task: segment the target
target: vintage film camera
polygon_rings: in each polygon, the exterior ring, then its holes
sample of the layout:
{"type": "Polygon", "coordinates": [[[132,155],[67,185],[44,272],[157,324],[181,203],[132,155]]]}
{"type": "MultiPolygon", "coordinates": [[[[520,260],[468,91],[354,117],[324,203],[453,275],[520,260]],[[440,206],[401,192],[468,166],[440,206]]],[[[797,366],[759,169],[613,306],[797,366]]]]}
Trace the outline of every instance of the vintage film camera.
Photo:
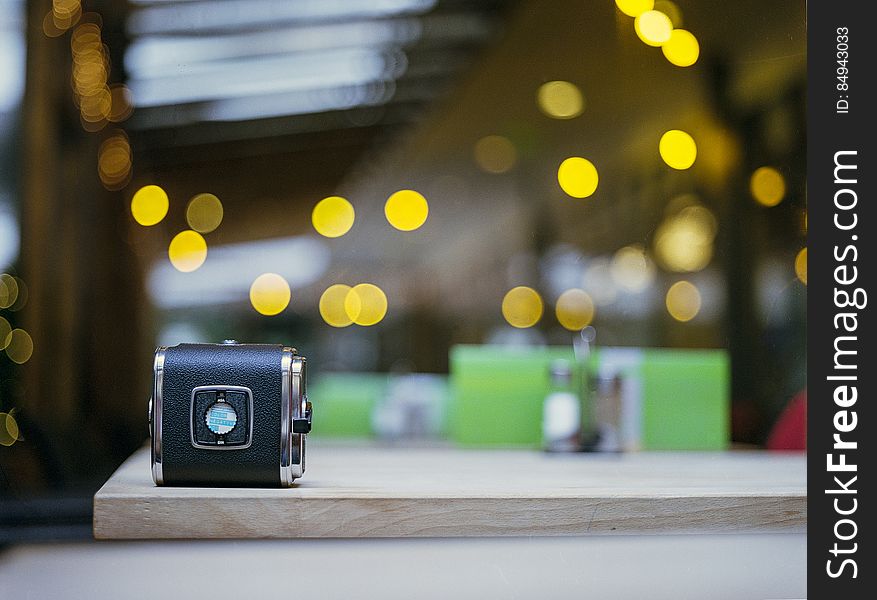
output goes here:
{"type": "Polygon", "coordinates": [[[311,406],[306,394],[306,359],[294,349],[277,345],[243,344],[228,340],[220,344],[181,344],[170,347],[160,347],[155,351],[153,393],[149,403],[149,424],[151,436],[152,477],[156,485],[223,486],[290,486],[305,471],[305,439],[311,428],[311,406]]]}

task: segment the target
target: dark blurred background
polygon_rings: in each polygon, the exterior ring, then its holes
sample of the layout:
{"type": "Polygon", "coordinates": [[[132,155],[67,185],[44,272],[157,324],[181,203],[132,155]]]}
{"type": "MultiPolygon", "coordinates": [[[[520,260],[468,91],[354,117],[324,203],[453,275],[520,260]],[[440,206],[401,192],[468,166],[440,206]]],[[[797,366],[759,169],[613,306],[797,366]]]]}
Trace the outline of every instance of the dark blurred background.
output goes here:
{"type": "MultiPolygon", "coordinates": [[[[152,352],[157,344],[231,339],[295,344],[309,357],[314,379],[329,373],[449,373],[449,350],[456,344],[570,345],[578,334],[558,321],[553,304],[565,289],[582,289],[594,309],[585,320],[597,346],[726,349],[730,358],[731,442],[760,446],[786,403],[805,384],[805,22],[803,1],[657,1],[653,8],[696,37],[700,52],[691,66],[678,66],[638,36],[633,19],[611,0],[556,2],[532,0],[164,0],[100,1],[0,0],[0,273],[0,489],[7,537],[16,519],[38,527],[66,518],[86,532],[90,495],[145,438],[152,352]],[[374,325],[331,326],[319,302],[329,285],[371,282],[385,292],[388,309],[374,325]],[[405,233],[388,225],[383,203],[400,189],[416,190],[428,200],[430,214],[421,228],[405,233]],[[311,213],[320,199],[338,195],[350,200],[357,216],[349,233],[331,239],[316,232],[311,213]],[[558,165],[569,156],[584,156],[598,168],[599,188],[587,198],[571,198],[558,185],[558,165]],[[531,327],[511,327],[501,309],[506,292],[527,285],[544,300],[544,315],[531,327]],[[276,315],[261,314],[249,297],[254,278],[270,271],[288,283],[292,300],[276,315]],[[200,228],[208,249],[204,264],[187,273],[169,263],[168,246],[179,231],[200,228]],[[146,227],[131,213],[134,194],[146,185],[159,185],[170,198],[167,216],[146,227]],[[698,145],[691,168],[669,168],[658,149],[664,131],[687,131],[698,145]],[[222,211],[219,227],[198,226],[188,208],[191,199],[206,192],[218,198],[222,211]]],[[[218,204],[207,202],[200,216],[216,221],[218,204]]]]}

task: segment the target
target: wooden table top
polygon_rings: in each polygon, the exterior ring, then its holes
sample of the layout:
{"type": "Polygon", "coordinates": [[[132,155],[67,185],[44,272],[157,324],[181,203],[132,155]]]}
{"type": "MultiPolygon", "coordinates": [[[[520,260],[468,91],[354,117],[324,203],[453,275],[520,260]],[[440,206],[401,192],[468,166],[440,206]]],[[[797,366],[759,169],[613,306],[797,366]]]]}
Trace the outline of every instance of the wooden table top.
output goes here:
{"type": "Polygon", "coordinates": [[[94,535],[100,539],[371,537],[455,537],[746,532],[804,532],[806,527],[806,460],[803,454],[769,454],[765,452],[593,454],[552,455],[528,450],[472,450],[378,446],[339,446],[310,444],[306,474],[292,489],[155,487],[151,481],[148,448],[137,452],[119,468],[94,497],[94,535]]]}

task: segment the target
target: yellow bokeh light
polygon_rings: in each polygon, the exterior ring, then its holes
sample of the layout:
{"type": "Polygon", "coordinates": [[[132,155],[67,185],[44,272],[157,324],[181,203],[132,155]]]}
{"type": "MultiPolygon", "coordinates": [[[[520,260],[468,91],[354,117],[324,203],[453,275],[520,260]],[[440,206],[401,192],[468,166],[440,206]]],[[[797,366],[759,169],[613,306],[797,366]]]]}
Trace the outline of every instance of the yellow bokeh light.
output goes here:
{"type": "Polygon", "coordinates": [[[125,135],[113,135],[102,143],[99,152],[99,171],[102,176],[113,177],[117,177],[129,171],[131,162],[130,157],[130,146],[125,135]]]}
{"type": "Polygon", "coordinates": [[[344,308],[347,315],[356,325],[367,326],[375,325],[380,322],[386,314],[388,306],[387,296],[378,286],[368,283],[363,283],[355,286],[348,291],[344,301],[344,308]]]}
{"type": "Polygon", "coordinates": [[[670,0],[656,0],[654,3],[654,9],[667,15],[671,22],[674,28],[678,28],[682,26],[683,22],[683,16],[681,10],[678,5],[670,0]]]}
{"type": "Polygon", "coordinates": [[[71,49],[73,57],[75,63],[91,60],[95,56],[105,56],[105,50],[109,50],[103,43],[101,36],[101,29],[97,23],[88,22],[80,25],[73,30],[71,37],[71,49]]]}
{"type": "Polygon", "coordinates": [[[108,121],[104,120],[99,120],[90,122],[80,117],[80,123],[84,130],[88,132],[93,133],[101,131],[107,125],[108,121]]]}
{"type": "Polygon", "coordinates": [[[355,212],[351,203],[343,197],[337,196],[330,196],[318,202],[312,212],[312,223],[315,230],[325,237],[336,238],[345,234],[352,228],[355,218],[355,212]]]}
{"type": "Polygon", "coordinates": [[[634,293],[642,291],[653,281],[655,274],[654,266],[649,259],[643,246],[636,244],[620,248],[613,257],[610,268],[613,281],[621,288],[634,293]]]}
{"type": "Polygon", "coordinates": [[[643,13],[652,9],[655,3],[654,0],[615,0],[617,7],[625,14],[632,17],[636,17],[643,13]]]}
{"type": "Polygon", "coordinates": [[[52,0],[52,9],[55,14],[64,15],[75,13],[81,9],[81,0],[52,0]]]}
{"type": "Polygon", "coordinates": [[[503,298],[501,310],[506,321],[515,328],[528,328],[538,323],[543,313],[543,302],[540,296],[534,289],[524,286],[519,286],[510,290],[503,298]]]}
{"type": "Polygon", "coordinates": [[[673,284],[669,289],[666,295],[666,306],[669,313],[676,321],[685,322],[692,320],[699,313],[701,306],[701,296],[699,291],[696,286],[687,281],[680,281],[673,284]]]}
{"type": "Polygon", "coordinates": [[[8,344],[8,339],[12,330],[12,328],[10,324],[4,317],[0,316],[0,350],[4,350],[8,344]]]}
{"type": "Polygon", "coordinates": [[[679,221],[691,223],[692,227],[696,228],[699,238],[712,241],[716,235],[718,230],[718,223],[713,213],[708,209],[701,205],[693,205],[682,209],[675,218],[679,221]]]}
{"type": "Polygon", "coordinates": [[[764,206],[771,207],[775,206],[781,202],[785,195],[786,190],[786,186],[784,178],[775,168],[764,166],[755,170],[752,175],[750,181],[750,190],[753,197],[758,203],[764,206]]]}
{"type": "Polygon", "coordinates": [[[594,302],[588,293],[581,289],[576,288],[564,291],[559,297],[556,303],[555,311],[558,322],[565,328],[571,331],[579,331],[585,328],[592,322],[595,313],[594,302]]]}
{"type": "Polygon", "coordinates": [[[19,290],[17,279],[11,275],[6,273],[0,274],[0,309],[10,308],[17,301],[19,290]]]}
{"type": "Polygon", "coordinates": [[[687,67],[693,65],[698,59],[700,50],[698,41],[695,36],[688,31],[683,29],[674,29],[672,32],[668,41],[662,45],[662,51],[667,60],[674,65],[682,67],[687,67]]]}
{"type": "Polygon", "coordinates": [[[515,165],[517,158],[517,152],[513,143],[507,137],[496,135],[490,135],[482,138],[477,141],[474,148],[474,157],[476,162],[481,169],[489,173],[500,174],[508,171],[515,165]]]}
{"type": "Polygon", "coordinates": [[[0,412],[0,445],[8,447],[10,446],[20,439],[20,432],[18,424],[12,414],[8,413],[0,412]]]}
{"type": "Polygon", "coordinates": [[[416,230],[423,225],[427,218],[429,210],[427,200],[419,193],[413,190],[405,189],[394,193],[388,199],[385,205],[385,214],[388,221],[394,228],[404,231],[416,230]]]}
{"type": "Polygon", "coordinates": [[[197,269],[205,262],[207,255],[207,245],[205,240],[201,234],[195,231],[190,230],[186,230],[179,233],[171,240],[168,250],[168,254],[170,261],[175,268],[182,272],[191,272],[197,269]]]}
{"type": "Polygon", "coordinates": [[[4,341],[6,354],[13,362],[20,364],[27,362],[31,358],[34,348],[33,341],[30,335],[24,329],[15,328],[6,336],[4,341]]]}
{"type": "Polygon", "coordinates": [[[319,302],[319,311],[323,319],[328,325],[339,328],[348,326],[353,323],[353,317],[358,317],[361,307],[361,302],[357,293],[355,295],[355,300],[351,300],[351,307],[354,311],[352,317],[345,308],[345,302],[352,287],[342,284],[335,284],[328,287],[321,296],[319,302]]]}
{"type": "Polygon", "coordinates": [[[709,210],[702,206],[691,206],[684,209],[674,216],[667,219],[659,226],[655,236],[655,252],[658,259],[664,267],[671,271],[680,272],[696,272],[707,266],[713,255],[713,243],[717,230],[717,224],[715,218],[709,210]]]}
{"type": "Polygon", "coordinates": [[[558,183],[565,193],[572,197],[579,198],[585,198],[590,196],[597,190],[599,178],[596,167],[587,159],[580,157],[569,157],[562,162],[558,170],[558,183]]]}
{"type": "Polygon", "coordinates": [[[666,164],[671,167],[678,170],[684,170],[690,168],[695,161],[697,154],[697,147],[695,142],[691,135],[681,130],[669,130],[662,135],[659,144],[659,151],[660,155],[666,164]]]}
{"type": "Polygon", "coordinates": [[[60,30],[65,31],[77,23],[81,16],[81,7],[80,0],[53,0],[52,16],[55,26],[60,30]]]}
{"type": "Polygon", "coordinates": [[[112,96],[108,86],[102,82],[98,88],[89,91],[80,97],[80,115],[85,122],[92,123],[105,123],[109,117],[112,105],[112,96]]]}
{"type": "Polygon", "coordinates": [[[104,186],[111,190],[119,190],[126,186],[130,178],[132,163],[130,144],[126,135],[122,132],[117,132],[109,137],[101,144],[98,154],[98,174],[104,186]]]}
{"type": "Polygon", "coordinates": [[[186,215],[187,222],[192,229],[200,233],[208,233],[214,231],[221,223],[223,218],[224,212],[222,203],[218,197],[209,193],[202,193],[193,197],[187,206],[186,215]]]}
{"type": "Polygon", "coordinates": [[[15,418],[11,413],[7,413],[6,418],[6,429],[8,434],[12,439],[17,441],[21,439],[19,426],[15,418]]]}
{"type": "MultiPolygon", "coordinates": [[[[72,68],[73,86],[76,93],[80,96],[78,100],[80,109],[83,110],[82,102],[91,102],[90,107],[104,107],[104,101],[107,110],[111,109],[112,94],[106,83],[108,70],[101,45],[94,48],[88,49],[76,57],[72,68]],[[100,94],[100,98],[96,97],[89,100],[85,97],[100,94]]],[[[83,109],[88,113],[89,107],[83,109]]],[[[96,114],[92,116],[100,116],[96,114]]]]}
{"type": "Polygon", "coordinates": [[[800,250],[796,256],[794,264],[795,272],[797,277],[802,283],[807,284],[807,248],[805,247],[800,250]]]}
{"type": "Polygon", "coordinates": [[[660,46],[670,40],[673,27],[671,20],[666,14],[656,10],[649,10],[639,15],[635,18],[634,25],[637,36],[648,45],[656,47],[660,46]]]}
{"type": "Polygon", "coordinates": [[[96,44],[100,45],[101,33],[100,27],[97,23],[91,22],[87,22],[79,25],[74,29],[71,35],[71,49],[75,55],[81,52],[83,48],[90,47],[96,44]]]}
{"type": "Polygon", "coordinates": [[[109,86],[111,97],[111,105],[108,117],[109,121],[116,123],[123,121],[131,115],[133,111],[133,96],[129,88],[123,84],[114,84],[109,86]]]}
{"type": "Polygon", "coordinates": [[[18,277],[14,277],[14,280],[17,286],[17,297],[13,303],[13,304],[8,307],[9,310],[14,312],[23,309],[27,302],[29,297],[28,287],[22,279],[18,277]]]}
{"type": "Polygon", "coordinates": [[[583,95],[576,85],[567,81],[552,81],[542,84],[537,93],[537,104],[545,115],[557,119],[571,119],[580,115],[584,111],[585,101],[583,95]]]}
{"type": "MultiPolygon", "coordinates": [[[[94,24],[88,23],[75,28],[71,37],[71,49],[73,60],[73,74],[75,79],[83,73],[82,68],[90,70],[98,68],[105,76],[106,70],[105,49],[101,39],[101,32],[94,24]]],[[[99,80],[106,80],[102,75],[99,80]]]]}
{"type": "Polygon", "coordinates": [[[156,185],[146,185],[138,190],[134,195],[131,202],[131,210],[133,218],[141,225],[146,226],[152,226],[162,221],[167,214],[169,207],[169,201],[166,192],[160,187],[156,185]]]}
{"type": "Polygon", "coordinates": [[[251,285],[249,295],[251,304],[256,311],[263,315],[273,316],[278,314],[288,307],[291,297],[291,292],[289,284],[281,275],[274,273],[264,273],[256,278],[251,285]]]}
{"type": "Polygon", "coordinates": [[[43,23],[43,32],[48,37],[53,38],[61,36],[65,31],[65,29],[60,29],[55,23],[54,15],[52,11],[50,11],[44,16],[43,23]]]}

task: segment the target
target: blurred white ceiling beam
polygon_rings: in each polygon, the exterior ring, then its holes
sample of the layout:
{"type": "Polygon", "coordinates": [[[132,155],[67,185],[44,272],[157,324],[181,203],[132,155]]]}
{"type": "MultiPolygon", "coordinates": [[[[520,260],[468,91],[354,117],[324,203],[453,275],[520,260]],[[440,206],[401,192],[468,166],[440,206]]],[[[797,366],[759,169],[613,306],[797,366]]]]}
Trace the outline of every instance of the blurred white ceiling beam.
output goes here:
{"type": "Polygon", "coordinates": [[[178,32],[274,27],[283,22],[314,22],[338,20],[372,19],[407,14],[421,14],[433,8],[437,0],[224,0],[175,3],[158,3],[134,9],[128,23],[128,31],[132,36],[178,32]]]}
{"type": "Polygon", "coordinates": [[[416,42],[420,37],[423,28],[419,19],[407,19],[320,24],[223,35],[149,36],[135,38],[125,53],[125,65],[130,77],[137,79],[161,77],[178,70],[191,69],[202,63],[259,56],[279,55],[351,48],[382,48],[407,45],[416,42]]]}
{"type": "Polygon", "coordinates": [[[404,73],[407,65],[405,54],[400,50],[350,49],[338,49],[324,52],[302,53],[267,58],[218,61],[193,65],[181,65],[176,74],[166,77],[147,79],[133,79],[129,82],[136,108],[285,92],[298,91],[363,84],[381,80],[396,79],[404,73]]]}

